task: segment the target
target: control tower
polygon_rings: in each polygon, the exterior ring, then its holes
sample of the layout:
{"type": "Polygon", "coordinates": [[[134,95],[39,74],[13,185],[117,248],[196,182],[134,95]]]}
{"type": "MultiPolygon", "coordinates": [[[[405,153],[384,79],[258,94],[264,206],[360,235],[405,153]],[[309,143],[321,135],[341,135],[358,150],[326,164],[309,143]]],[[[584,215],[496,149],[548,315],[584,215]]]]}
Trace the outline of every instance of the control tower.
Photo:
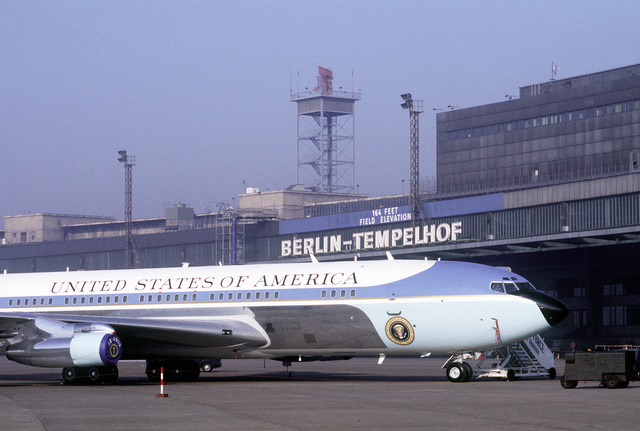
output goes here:
{"type": "Polygon", "coordinates": [[[333,72],[329,69],[319,67],[319,76],[317,76],[317,87],[297,93],[291,93],[291,101],[297,102],[297,182],[304,185],[311,190],[325,192],[353,193],[355,180],[354,103],[361,98],[360,93],[340,91],[333,91],[333,72]]]}

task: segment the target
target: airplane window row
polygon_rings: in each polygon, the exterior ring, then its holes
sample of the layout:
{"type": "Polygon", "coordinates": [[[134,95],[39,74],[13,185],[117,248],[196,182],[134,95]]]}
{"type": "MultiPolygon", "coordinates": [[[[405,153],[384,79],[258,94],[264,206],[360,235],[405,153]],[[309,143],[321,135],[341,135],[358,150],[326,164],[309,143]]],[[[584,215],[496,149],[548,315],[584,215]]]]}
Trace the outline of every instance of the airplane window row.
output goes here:
{"type": "MultiPolygon", "coordinates": [[[[94,298],[93,296],[87,297],[81,296],[83,297],[74,297],[72,298],[66,297],[63,304],[67,305],[71,303],[72,305],[83,304],[87,303],[92,304],[94,303],[94,298]]],[[[104,296],[104,304],[110,304],[112,301],[112,297],[108,296],[104,296]]],[[[97,296],[95,300],[96,304],[103,304],[103,296],[97,296]]],[[[120,296],[116,295],[117,296],[113,296],[113,303],[120,303],[120,296]]],[[[122,298],[122,303],[128,303],[128,298],[125,294],[122,298]]]]}
{"type": "MultiPolygon", "coordinates": [[[[277,291],[273,292],[268,291],[262,292],[258,291],[256,292],[241,292],[211,293],[209,297],[210,301],[257,300],[278,300],[281,293],[277,291]]],[[[64,305],[105,304],[109,304],[128,303],[128,295],[115,295],[113,296],[86,296],[64,297],[64,305]]],[[[197,293],[188,294],[184,293],[182,294],[156,294],[140,295],[138,303],[184,302],[193,301],[197,301],[197,293]]],[[[27,298],[9,299],[8,306],[22,306],[53,305],[53,298],[27,298]]],[[[347,298],[347,290],[329,290],[322,290],[321,295],[322,298],[347,298]]],[[[349,297],[353,298],[357,295],[355,289],[351,289],[348,293],[349,297]]],[[[502,283],[494,283],[491,288],[495,290],[494,284],[498,284],[502,287],[502,283]]]]}
{"type": "MultiPolygon", "coordinates": [[[[279,299],[280,291],[273,292],[267,291],[261,292],[211,293],[209,299],[212,301],[216,300],[216,295],[218,301],[246,300],[254,299],[259,300],[279,299]]],[[[116,295],[110,296],[68,297],[64,298],[64,305],[105,304],[109,304],[128,303],[128,295],[116,295]]],[[[139,300],[140,303],[181,302],[197,301],[197,293],[190,294],[158,294],[140,295],[139,300]]],[[[27,298],[9,299],[8,306],[36,306],[53,305],[53,298],[49,297],[47,301],[45,298],[27,298]]]]}
{"type": "MultiPolygon", "coordinates": [[[[184,294],[168,294],[164,295],[164,302],[187,302],[189,297],[185,292],[184,294]]],[[[163,294],[150,294],[145,297],[145,295],[140,295],[139,301],[140,303],[149,302],[163,302],[163,294]],[[155,296],[155,301],[153,300],[155,296]]],[[[192,301],[196,301],[197,297],[196,293],[192,293],[192,301]]]]}
{"type": "MultiPolygon", "coordinates": [[[[239,292],[235,293],[231,292],[226,293],[217,293],[217,300],[220,301],[229,300],[227,301],[238,300],[243,300],[243,296],[245,300],[252,300],[252,298],[256,300],[260,300],[262,299],[267,300],[272,299],[276,300],[279,299],[279,292],[277,291],[272,293],[268,291],[264,292],[256,292],[239,292]]],[[[216,298],[216,293],[210,293],[210,300],[215,302],[216,298]]]]}
{"type": "MultiPolygon", "coordinates": [[[[338,296],[338,291],[336,290],[331,290],[329,294],[331,298],[337,298],[338,296]]],[[[344,299],[347,295],[347,291],[343,289],[339,291],[339,297],[344,299]]],[[[355,297],[356,293],[355,289],[351,289],[349,293],[350,297],[355,297]]],[[[326,298],[327,296],[327,292],[328,291],[324,290],[320,293],[322,298],[326,298]]]]}
{"type": "MultiPolygon", "coordinates": [[[[73,304],[71,305],[84,304],[94,304],[94,302],[98,304],[103,304],[103,296],[92,297],[94,296],[87,297],[81,296],[83,297],[74,297],[70,298],[68,297],[64,298],[64,304],[66,305],[73,304]]],[[[23,299],[21,298],[15,299],[15,306],[38,306],[36,305],[44,306],[46,300],[46,305],[53,305],[53,298],[49,297],[48,299],[42,298],[27,298],[23,299]]],[[[128,298],[125,294],[124,296],[112,296],[114,297],[106,296],[104,298],[104,303],[109,304],[113,299],[113,303],[119,303],[121,299],[123,304],[128,302],[128,298]]],[[[8,306],[14,306],[14,299],[9,299],[8,306]]]]}
{"type": "MultiPolygon", "coordinates": [[[[38,299],[39,298],[32,298],[34,299],[26,298],[23,301],[21,298],[17,298],[19,299],[16,299],[16,306],[20,306],[22,305],[27,306],[31,305],[35,306],[38,305],[38,299]]],[[[45,304],[45,298],[40,298],[40,303],[39,305],[44,306],[45,304]]],[[[52,305],[53,303],[53,298],[48,298],[48,305],[52,305]]],[[[13,306],[14,304],[14,299],[10,299],[9,302],[9,306],[13,306]]]]}

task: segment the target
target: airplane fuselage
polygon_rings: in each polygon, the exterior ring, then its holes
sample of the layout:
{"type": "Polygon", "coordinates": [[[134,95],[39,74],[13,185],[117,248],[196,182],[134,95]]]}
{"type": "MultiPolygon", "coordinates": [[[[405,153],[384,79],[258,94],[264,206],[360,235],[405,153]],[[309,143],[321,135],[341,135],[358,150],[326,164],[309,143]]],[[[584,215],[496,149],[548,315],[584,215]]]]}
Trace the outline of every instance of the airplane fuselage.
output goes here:
{"type": "MultiPolygon", "coordinates": [[[[179,268],[15,274],[0,274],[0,316],[40,316],[62,323],[98,323],[113,327],[122,341],[122,359],[230,358],[313,359],[370,355],[420,355],[478,351],[518,341],[543,331],[566,316],[566,307],[536,290],[534,299],[526,292],[533,289],[525,279],[504,269],[457,262],[388,260],[324,263],[194,267],[179,268]],[[520,294],[508,294],[513,288],[520,294]]],[[[18,329],[5,337],[11,345],[55,333],[36,323],[34,328],[18,329]]],[[[36,349],[32,343],[29,349],[8,349],[9,359],[29,357],[36,349]]]]}

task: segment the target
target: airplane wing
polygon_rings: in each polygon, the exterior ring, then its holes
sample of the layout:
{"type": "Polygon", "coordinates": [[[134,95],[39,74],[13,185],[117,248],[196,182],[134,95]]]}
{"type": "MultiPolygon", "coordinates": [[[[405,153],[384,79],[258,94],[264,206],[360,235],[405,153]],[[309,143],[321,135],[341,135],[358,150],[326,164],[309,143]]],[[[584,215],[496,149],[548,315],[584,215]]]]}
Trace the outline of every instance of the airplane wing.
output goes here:
{"type": "Polygon", "coordinates": [[[35,342],[90,332],[104,332],[115,331],[122,341],[125,357],[130,357],[133,352],[145,347],[154,346],[154,350],[158,351],[165,347],[173,347],[180,346],[192,349],[200,348],[233,351],[265,347],[270,344],[269,337],[252,316],[245,314],[200,317],[200,319],[188,320],[173,318],[105,316],[87,315],[42,314],[20,313],[0,313],[0,339],[8,340],[0,343],[4,347],[28,339],[34,339],[35,342]]]}
{"type": "Polygon", "coordinates": [[[267,347],[270,343],[269,338],[256,321],[251,317],[246,315],[226,316],[204,320],[183,320],[163,318],[143,318],[100,316],[80,316],[48,315],[48,317],[67,322],[80,323],[99,322],[113,327],[122,340],[127,344],[134,340],[138,342],[180,345],[198,347],[208,347],[237,349],[267,347]]]}

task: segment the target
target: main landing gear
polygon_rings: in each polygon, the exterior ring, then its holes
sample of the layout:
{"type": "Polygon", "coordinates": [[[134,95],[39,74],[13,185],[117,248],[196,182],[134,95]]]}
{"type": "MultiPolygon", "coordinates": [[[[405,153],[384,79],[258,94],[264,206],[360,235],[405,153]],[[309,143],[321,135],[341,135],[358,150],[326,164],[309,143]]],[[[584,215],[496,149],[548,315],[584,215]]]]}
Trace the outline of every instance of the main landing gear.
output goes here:
{"type": "Polygon", "coordinates": [[[163,369],[164,375],[164,379],[168,381],[194,381],[198,379],[200,372],[200,366],[196,361],[190,360],[178,361],[180,360],[152,360],[147,361],[146,374],[149,380],[153,382],[159,382],[161,377],[161,369],[163,369]]]}
{"type": "Polygon", "coordinates": [[[78,367],[67,367],[63,368],[62,373],[63,382],[66,384],[93,384],[106,383],[110,384],[116,382],[118,378],[118,369],[116,365],[110,365],[106,366],[78,367]]]}

